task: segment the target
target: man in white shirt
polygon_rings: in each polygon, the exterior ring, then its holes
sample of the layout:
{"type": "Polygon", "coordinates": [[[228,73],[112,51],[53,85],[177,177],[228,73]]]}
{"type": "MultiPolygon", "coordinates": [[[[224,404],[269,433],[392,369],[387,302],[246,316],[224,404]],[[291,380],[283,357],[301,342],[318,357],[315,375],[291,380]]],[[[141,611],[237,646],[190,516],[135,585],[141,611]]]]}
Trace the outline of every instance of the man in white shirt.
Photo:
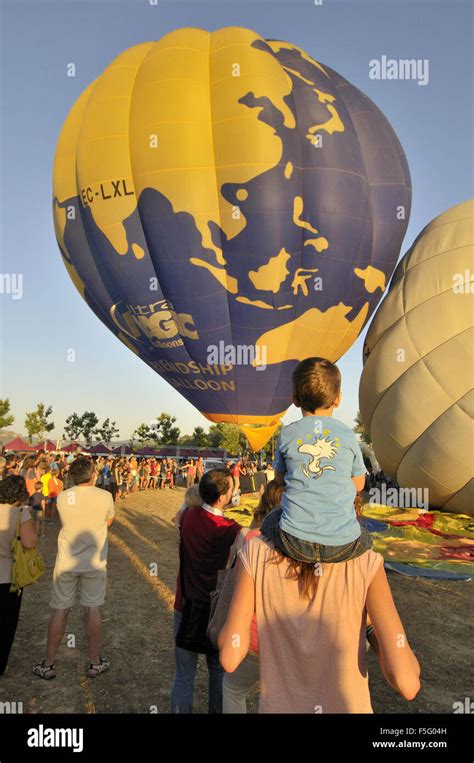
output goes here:
{"type": "Polygon", "coordinates": [[[99,655],[101,640],[101,620],[100,607],[104,604],[106,588],[108,543],[107,532],[113,521],[115,512],[112,494],[94,486],[93,463],[85,457],[79,457],[71,464],[69,472],[75,486],[60,493],[56,502],[62,525],[58,538],[58,549],[54,571],[50,605],[53,609],[49,624],[46,660],[34,667],[33,673],[49,681],[56,676],[55,658],[65,630],[69,612],[74,603],[79,587],[81,604],[84,608],[84,618],[90,656],[88,676],[95,677],[108,669],[110,662],[99,655]]]}

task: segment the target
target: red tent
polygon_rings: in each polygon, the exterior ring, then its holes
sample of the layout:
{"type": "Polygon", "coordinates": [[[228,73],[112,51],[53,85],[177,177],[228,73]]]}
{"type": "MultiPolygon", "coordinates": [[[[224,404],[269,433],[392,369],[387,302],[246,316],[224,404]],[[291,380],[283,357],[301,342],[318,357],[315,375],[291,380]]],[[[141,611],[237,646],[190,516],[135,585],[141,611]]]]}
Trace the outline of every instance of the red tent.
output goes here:
{"type": "Polygon", "coordinates": [[[17,451],[26,452],[34,452],[36,448],[22,440],[20,437],[16,437],[15,439],[7,443],[3,446],[5,450],[17,451]]]}
{"type": "Polygon", "coordinates": [[[158,451],[156,449],[149,447],[144,447],[136,451],[136,455],[147,456],[156,456],[160,455],[158,451]]]}
{"type": "Polygon", "coordinates": [[[189,447],[180,447],[180,457],[183,458],[191,458],[195,459],[199,456],[199,451],[195,448],[189,447]]]}
{"type": "Polygon", "coordinates": [[[38,451],[43,450],[47,452],[52,452],[57,450],[55,442],[54,444],[50,439],[47,440],[41,443],[39,443],[34,446],[34,450],[38,451]]]}
{"type": "Polygon", "coordinates": [[[204,458],[225,459],[225,451],[217,449],[204,449],[198,454],[204,458]]]}
{"type": "Polygon", "coordinates": [[[89,448],[85,449],[85,452],[92,455],[111,454],[112,452],[108,447],[101,443],[99,443],[89,448]]]}
{"type": "Polygon", "coordinates": [[[72,443],[68,445],[60,448],[60,451],[63,452],[70,453],[74,453],[78,451],[78,450],[82,450],[82,446],[80,444],[76,443],[72,443]]]}
{"type": "Polygon", "coordinates": [[[134,453],[133,452],[132,448],[128,445],[123,445],[115,448],[110,451],[112,454],[117,455],[131,455],[134,453]]]}
{"type": "Polygon", "coordinates": [[[176,457],[176,448],[175,446],[171,447],[169,447],[163,446],[165,447],[158,448],[156,451],[156,455],[162,457],[176,457]]]}

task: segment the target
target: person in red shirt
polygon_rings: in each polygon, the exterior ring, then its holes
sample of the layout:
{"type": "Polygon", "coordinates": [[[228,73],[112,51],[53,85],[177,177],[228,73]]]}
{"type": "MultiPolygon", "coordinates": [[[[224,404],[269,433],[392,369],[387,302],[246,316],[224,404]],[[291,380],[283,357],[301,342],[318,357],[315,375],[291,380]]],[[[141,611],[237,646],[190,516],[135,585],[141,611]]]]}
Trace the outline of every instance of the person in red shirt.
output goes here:
{"type": "MultiPolygon", "coordinates": [[[[210,593],[216,588],[219,569],[224,569],[228,559],[231,548],[242,529],[240,525],[233,520],[225,517],[223,509],[231,500],[233,488],[233,480],[226,472],[219,470],[210,470],[204,474],[199,484],[199,492],[203,502],[202,506],[187,509],[182,516],[180,529],[181,537],[184,587],[186,598],[194,601],[210,603],[210,593]]],[[[198,659],[198,653],[175,646],[175,656],[176,668],[171,697],[171,713],[192,713],[194,682],[198,659]]],[[[222,713],[222,685],[224,673],[217,654],[206,655],[209,678],[209,696],[208,709],[209,713],[222,713]]],[[[181,563],[180,563],[174,607],[174,636],[175,640],[181,623],[184,598],[181,583],[181,563]]]]}
{"type": "Polygon", "coordinates": [[[48,486],[48,497],[46,509],[46,516],[51,522],[57,512],[57,498],[63,487],[63,483],[61,479],[59,479],[59,469],[55,463],[51,467],[51,476],[47,484],[48,486]]]}
{"type": "Polygon", "coordinates": [[[186,467],[186,487],[188,488],[194,484],[195,477],[196,471],[194,459],[190,459],[187,463],[185,469],[186,467]]]}
{"type": "Polygon", "coordinates": [[[156,459],[152,457],[150,464],[150,476],[148,486],[151,489],[156,489],[157,485],[158,473],[158,465],[156,459]]]}
{"type": "Polygon", "coordinates": [[[241,463],[240,459],[235,462],[235,463],[232,468],[231,472],[234,482],[235,489],[238,491],[240,490],[240,483],[241,467],[241,463]]]}
{"type": "Polygon", "coordinates": [[[204,473],[204,461],[202,456],[199,456],[196,463],[196,477],[198,483],[202,477],[204,473]]]}

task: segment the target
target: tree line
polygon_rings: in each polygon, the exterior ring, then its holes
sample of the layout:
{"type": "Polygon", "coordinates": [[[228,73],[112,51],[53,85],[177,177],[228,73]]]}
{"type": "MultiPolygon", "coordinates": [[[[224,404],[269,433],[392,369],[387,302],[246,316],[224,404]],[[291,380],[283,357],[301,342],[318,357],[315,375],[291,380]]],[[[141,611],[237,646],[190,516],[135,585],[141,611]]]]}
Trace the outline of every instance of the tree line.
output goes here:
{"type": "MultiPolygon", "coordinates": [[[[237,455],[247,449],[247,442],[238,425],[225,423],[211,424],[207,432],[201,426],[195,427],[191,434],[181,434],[180,428],[176,426],[176,417],[166,412],[162,413],[149,423],[141,423],[134,431],[129,440],[129,445],[142,447],[173,446],[192,446],[198,448],[224,449],[231,455],[237,455]]],[[[86,411],[81,415],[75,412],[66,418],[63,437],[73,441],[82,439],[89,448],[94,441],[102,442],[108,446],[120,433],[115,421],[106,418],[99,426],[99,419],[94,412],[86,411]]],[[[26,413],[24,425],[31,443],[34,436],[41,442],[55,426],[51,419],[53,406],[47,406],[43,403],[38,403],[36,410],[26,413]]],[[[8,398],[0,401],[0,430],[13,425],[14,419],[10,412],[10,402],[8,398]]],[[[365,429],[359,411],[357,411],[354,430],[366,444],[371,445],[371,440],[365,429]]],[[[272,457],[272,448],[278,437],[282,425],[280,424],[271,440],[264,448],[267,457],[272,457]]]]}
{"type": "MultiPolygon", "coordinates": [[[[130,447],[153,447],[169,445],[174,446],[192,446],[198,448],[212,448],[225,450],[231,455],[237,455],[247,447],[247,442],[238,425],[221,423],[211,425],[207,432],[200,426],[194,428],[192,434],[181,434],[180,428],[176,426],[176,417],[166,412],[162,412],[148,424],[142,422],[134,431],[129,440],[130,447]]],[[[97,414],[91,411],[86,411],[81,415],[75,412],[66,418],[63,437],[72,441],[82,440],[88,448],[95,441],[109,445],[120,433],[115,421],[106,418],[100,426],[97,414]]],[[[56,427],[51,419],[53,411],[52,407],[39,402],[35,410],[27,413],[24,424],[30,444],[35,436],[40,442],[56,427]]],[[[12,425],[15,419],[10,412],[10,399],[0,400],[0,429],[5,429],[12,425]]],[[[267,447],[268,456],[271,456],[271,442],[267,447]]]]}

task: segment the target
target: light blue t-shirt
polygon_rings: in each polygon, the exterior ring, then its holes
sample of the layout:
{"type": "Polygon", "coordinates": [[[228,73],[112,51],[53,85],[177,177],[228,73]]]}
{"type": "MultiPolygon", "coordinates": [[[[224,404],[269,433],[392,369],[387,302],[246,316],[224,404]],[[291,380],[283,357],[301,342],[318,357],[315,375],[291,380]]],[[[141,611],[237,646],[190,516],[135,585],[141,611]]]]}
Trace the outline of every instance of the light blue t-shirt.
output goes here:
{"type": "Polygon", "coordinates": [[[341,422],[326,416],[306,416],[282,429],[275,454],[274,467],[276,471],[285,472],[286,490],[283,495],[281,504],[283,510],[280,526],[282,530],[300,539],[331,546],[338,546],[353,542],[360,536],[360,526],[355,513],[354,504],[356,490],[351,477],[364,475],[366,471],[359,445],[352,430],[341,422]]]}

